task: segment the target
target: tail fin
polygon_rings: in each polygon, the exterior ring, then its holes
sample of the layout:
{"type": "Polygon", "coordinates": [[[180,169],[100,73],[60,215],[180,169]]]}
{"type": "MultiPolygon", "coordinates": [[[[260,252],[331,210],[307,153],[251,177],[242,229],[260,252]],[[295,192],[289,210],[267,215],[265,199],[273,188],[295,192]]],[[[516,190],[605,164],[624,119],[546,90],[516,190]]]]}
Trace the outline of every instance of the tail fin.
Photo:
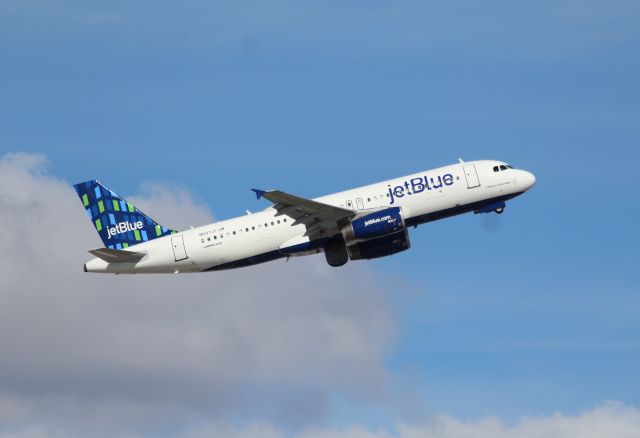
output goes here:
{"type": "Polygon", "coordinates": [[[103,242],[105,247],[113,249],[121,249],[176,232],[163,227],[136,208],[131,204],[95,180],[91,180],[74,185],[80,199],[103,242]]]}

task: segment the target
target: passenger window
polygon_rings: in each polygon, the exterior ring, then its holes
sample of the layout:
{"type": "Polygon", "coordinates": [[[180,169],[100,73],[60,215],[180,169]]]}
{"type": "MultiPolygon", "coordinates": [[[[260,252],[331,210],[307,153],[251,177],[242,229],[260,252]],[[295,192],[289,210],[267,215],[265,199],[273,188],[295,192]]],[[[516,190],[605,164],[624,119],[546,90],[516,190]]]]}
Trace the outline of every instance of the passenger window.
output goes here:
{"type": "Polygon", "coordinates": [[[273,220],[271,223],[271,226],[275,225],[274,224],[273,220]]]}
{"type": "Polygon", "coordinates": [[[233,231],[233,235],[236,235],[236,231],[233,231]]]}
{"type": "Polygon", "coordinates": [[[285,218],[282,220],[285,222],[287,222],[287,219],[285,218]]]}
{"type": "Polygon", "coordinates": [[[280,220],[277,220],[277,224],[280,224],[281,223],[280,220]]]}
{"type": "Polygon", "coordinates": [[[252,226],[251,229],[254,230],[255,230],[255,226],[252,226]]]}

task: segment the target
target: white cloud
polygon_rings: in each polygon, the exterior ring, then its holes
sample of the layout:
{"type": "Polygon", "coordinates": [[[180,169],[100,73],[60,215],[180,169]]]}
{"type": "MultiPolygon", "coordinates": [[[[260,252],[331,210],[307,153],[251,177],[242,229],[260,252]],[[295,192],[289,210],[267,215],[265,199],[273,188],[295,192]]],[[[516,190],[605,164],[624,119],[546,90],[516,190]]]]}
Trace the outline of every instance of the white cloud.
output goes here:
{"type": "MultiPolygon", "coordinates": [[[[0,425],[44,425],[78,432],[104,430],[107,436],[127,430],[172,429],[199,418],[210,421],[220,418],[277,418],[285,423],[306,424],[323,418],[331,396],[375,398],[381,395],[387,378],[382,359],[394,330],[385,297],[364,263],[332,271],[320,257],[282,261],[237,271],[176,276],[107,276],[82,273],[82,264],[90,257],[85,250],[97,247],[99,241],[70,184],[47,173],[45,156],[9,153],[0,159],[0,228],[4,230],[0,264],[1,287],[0,294],[0,425]]],[[[174,191],[156,185],[135,199],[161,222],[203,223],[212,215],[183,190],[174,191]]],[[[27,429],[31,436],[41,429],[27,429]]]]}
{"type": "Polygon", "coordinates": [[[207,206],[196,200],[186,188],[181,186],[171,186],[167,183],[159,182],[144,182],[141,187],[141,195],[130,197],[131,202],[159,223],[170,228],[180,230],[188,229],[191,226],[198,226],[204,224],[213,222],[213,215],[209,210],[207,206]]]}
{"type": "Polygon", "coordinates": [[[548,416],[522,418],[515,424],[509,425],[495,418],[487,418],[472,422],[467,422],[448,416],[439,416],[428,424],[418,427],[401,427],[398,436],[404,438],[485,438],[567,438],[571,437],[594,438],[600,437],[615,438],[628,438],[640,436],[640,410],[613,402],[609,402],[595,409],[575,415],[556,414],[548,416]]]}
{"type": "MultiPolygon", "coordinates": [[[[298,433],[287,433],[267,423],[252,423],[237,427],[215,423],[205,423],[174,434],[164,431],[163,435],[170,435],[182,438],[247,438],[251,437],[270,438],[576,438],[635,438],[640,436],[640,410],[617,402],[607,402],[601,406],[575,415],[555,414],[547,416],[521,418],[513,424],[508,424],[496,418],[484,418],[474,421],[466,421],[446,415],[437,415],[425,423],[411,426],[402,423],[392,430],[380,429],[370,429],[355,425],[340,429],[318,428],[305,430],[298,433]]],[[[47,437],[70,436],[68,431],[38,426],[31,426],[4,433],[0,432],[0,438],[47,437]]]]}
{"type": "Polygon", "coordinates": [[[284,438],[288,436],[295,438],[576,438],[634,438],[640,436],[640,410],[614,402],[608,402],[597,408],[574,415],[555,414],[547,416],[522,418],[512,425],[495,418],[485,418],[475,421],[467,421],[444,415],[436,416],[424,424],[413,426],[402,424],[393,430],[378,429],[372,430],[358,426],[353,426],[343,429],[318,429],[308,430],[292,435],[288,435],[264,424],[254,424],[241,428],[216,427],[212,425],[205,426],[182,436],[186,438],[213,437],[240,438],[252,436],[263,436],[277,438],[284,438]]]}

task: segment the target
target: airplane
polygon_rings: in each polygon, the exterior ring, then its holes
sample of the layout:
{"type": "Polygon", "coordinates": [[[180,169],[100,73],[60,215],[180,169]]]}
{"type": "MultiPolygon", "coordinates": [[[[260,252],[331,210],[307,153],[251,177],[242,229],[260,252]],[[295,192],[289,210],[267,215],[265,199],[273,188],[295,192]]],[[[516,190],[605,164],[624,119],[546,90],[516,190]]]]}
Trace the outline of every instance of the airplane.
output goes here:
{"type": "Polygon", "coordinates": [[[154,273],[186,273],[216,271],[249,266],[278,259],[323,253],[329,266],[339,267],[351,260],[374,259],[391,255],[410,249],[408,229],[419,225],[465,213],[503,213],[508,201],[526,192],[536,183],[533,173],[515,168],[505,162],[489,160],[465,162],[460,158],[458,163],[312,199],[304,198],[281,191],[252,189],[258,198],[270,201],[272,205],[259,212],[182,231],[172,230],[161,225],[94,179],[74,185],[84,207],[105,247],[88,251],[96,257],[84,264],[84,272],[123,274],[154,273]]]}

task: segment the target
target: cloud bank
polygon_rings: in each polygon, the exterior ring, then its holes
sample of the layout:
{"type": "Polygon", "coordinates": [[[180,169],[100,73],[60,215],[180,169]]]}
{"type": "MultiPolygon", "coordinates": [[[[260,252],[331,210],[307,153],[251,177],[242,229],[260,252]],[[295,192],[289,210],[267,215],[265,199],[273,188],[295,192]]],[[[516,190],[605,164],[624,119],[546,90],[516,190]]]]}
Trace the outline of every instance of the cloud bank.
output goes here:
{"type": "MultiPolygon", "coordinates": [[[[387,377],[382,361],[394,329],[385,296],[363,264],[340,270],[330,270],[321,259],[310,258],[276,262],[239,271],[178,276],[101,276],[82,273],[82,264],[90,257],[85,251],[101,245],[70,184],[48,173],[45,156],[10,154],[0,158],[0,228],[5,230],[0,257],[2,284],[0,295],[0,424],[12,426],[31,422],[76,428],[78,433],[103,429],[108,437],[125,429],[144,432],[179,428],[195,420],[262,418],[294,426],[322,420],[330,408],[330,398],[334,396],[374,399],[382,397],[387,377]]],[[[133,200],[167,226],[205,223],[213,217],[184,190],[173,191],[155,184],[133,200]]]]}
{"type": "MultiPolygon", "coordinates": [[[[89,249],[99,246],[99,240],[69,183],[49,173],[46,156],[9,153],[0,158],[0,227],[3,231],[0,258],[0,437],[173,436],[184,438],[214,437],[319,438],[553,438],[594,437],[623,438],[640,436],[640,410],[614,402],[577,414],[524,418],[510,425],[494,417],[468,421],[446,415],[430,415],[426,421],[377,429],[357,424],[336,428],[329,421],[336,413],[335,398],[392,411],[393,376],[385,369],[384,360],[396,331],[382,282],[365,264],[351,264],[345,269],[329,269],[319,257],[294,259],[231,272],[172,276],[105,276],[84,274],[81,268],[89,249]]],[[[141,195],[131,197],[137,205],[164,224],[178,228],[213,220],[212,213],[186,190],[153,184],[144,187],[141,195]]]]}
{"type": "MultiPolygon", "coordinates": [[[[576,438],[630,438],[640,436],[640,410],[629,407],[613,402],[608,402],[595,409],[571,416],[556,414],[551,416],[523,418],[511,425],[494,418],[489,418],[468,422],[448,416],[440,415],[419,426],[410,426],[402,424],[390,431],[382,429],[372,430],[356,426],[338,430],[312,429],[291,435],[294,438],[576,438]]],[[[242,429],[222,428],[213,426],[200,429],[184,436],[189,438],[216,437],[238,438],[253,437],[283,438],[289,436],[264,424],[254,424],[242,429]]]]}

